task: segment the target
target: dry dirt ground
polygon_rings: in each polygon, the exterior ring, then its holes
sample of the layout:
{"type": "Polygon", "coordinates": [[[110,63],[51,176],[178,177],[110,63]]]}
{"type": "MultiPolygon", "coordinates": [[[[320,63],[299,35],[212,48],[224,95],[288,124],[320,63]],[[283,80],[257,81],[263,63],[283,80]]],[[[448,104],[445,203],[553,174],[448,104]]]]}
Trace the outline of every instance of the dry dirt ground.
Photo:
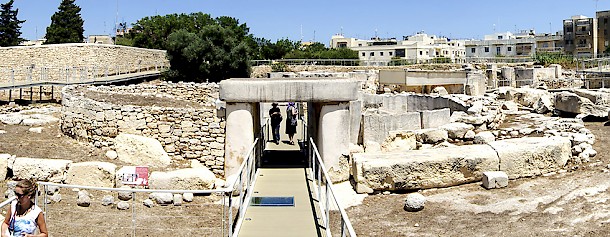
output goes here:
{"type": "MultiPolygon", "coordinates": [[[[513,180],[506,189],[486,190],[477,183],[448,188],[423,190],[419,191],[428,198],[425,209],[419,212],[407,212],[402,209],[406,194],[372,195],[366,197],[362,205],[348,208],[347,212],[359,236],[610,236],[610,174],[608,165],[610,161],[610,128],[602,122],[590,122],[585,125],[596,135],[597,140],[594,147],[599,153],[591,162],[567,171],[536,178],[513,180]]],[[[220,198],[216,196],[197,196],[194,202],[179,206],[158,206],[147,208],[140,204],[146,195],[139,194],[135,205],[137,236],[189,236],[193,235],[220,236],[221,205],[217,204],[220,198]]],[[[108,193],[92,192],[95,201],[88,208],[75,206],[76,191],[71,190],[61,190],[63,201],[47,205],[49,225],[52,236],[130,236],[132,210],[118,211],[115,206],[102,206],[99,200],[108,193]]],[[[0,125],[0,130],[4,130],[7,134],[0,134],[0,152],[25,157],[68,159],[78,162],[107,160],[102,150],[74,140],[61,134],[57,123],[46,126],[41,135],[27,132],[28,127],[0,125]]],[[[0,191],[6,190],[6,182],[1,182],[0,191]]]]}

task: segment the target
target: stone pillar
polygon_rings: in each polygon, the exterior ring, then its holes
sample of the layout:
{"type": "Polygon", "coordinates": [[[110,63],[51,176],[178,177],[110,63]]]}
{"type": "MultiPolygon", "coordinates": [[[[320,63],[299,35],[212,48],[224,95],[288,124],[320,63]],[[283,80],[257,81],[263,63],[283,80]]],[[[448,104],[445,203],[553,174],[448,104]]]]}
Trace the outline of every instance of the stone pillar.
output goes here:
{"type": "Polygon", "coordinates": [[[339,102],[341,103],[329,104],[322,104],[319,115],[317,143],[320,154],[325,165],[328,170],[330,177],[333,182],[337,182],[344,181],[349,179],[349,163],[346,156],[343,155],[349,155],[350,129],[350,119],[349,102],[339,102]]]}
{"type": "Polygon", "coordinates": [[[225,152],[225,179],[237,173],[240,166],[244,160],[250,147],[254,141],[254,132],[255,134],[254,126],[255,122],[254,117],[256,109],[256,104],[250,103],[227,103],[226,112],[226,129],[225,152]]]}
{"type": "Polygon", "coordinates": [[[486,72],[488,80],[487,85],[493,89],[497,88],[498,87],[497,82],[497,65],[495,64],[487,64],[487,68],[486,72]]]}

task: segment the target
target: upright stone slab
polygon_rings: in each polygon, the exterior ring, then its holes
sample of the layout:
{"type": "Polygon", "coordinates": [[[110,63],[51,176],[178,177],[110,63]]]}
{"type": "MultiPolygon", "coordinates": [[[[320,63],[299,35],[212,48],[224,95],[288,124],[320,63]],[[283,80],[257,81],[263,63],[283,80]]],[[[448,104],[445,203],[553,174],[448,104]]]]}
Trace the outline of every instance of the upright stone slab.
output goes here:
{"type": "Polygon", "coordinates": [[[346,159],[343,156],[349,154],[349,134],[344,133],[350,130],[350,120],[349,103],[340,103],[338,104],[326,104],[322,106],[319,118],[318,135],[318,149],[327,168],[333,182],[338,182],[347,180],[349,177],[349,165],[346,159]]]}
{"type": "Polygon", "coordinates": [[[500,159],[500,171],[505,171],[510,179],[514,179],[524,177],[531,177],[555,171],[564,167],[571,156],[571,143],[569,139],[564,137],[525,137],[523,138],[502,140],[488,143],[497,153],[500,159]]]}
{"type": "Polygon", "coordinates": [[[421,127],[422,129],[433,128],[437,128],[451,122],[450,120],[451,112],[449,108],[443,108],[445,109],[432,110],[428,110],[420,111],[421,119],[421,127]]]}
{"type": "Polygon", "coordinates": [[[249,103],[227,103],[226,113],[227,113],[226,133],[225,150],[225,177],[229,177],[229,176],[237,173],[242,163],[246,158],[247,153],[254,142],[254,116],[253,118],[254,105],[249,103]]]}
{"type": "Polygon", "coordinates": [[[369,141],[376,142],[381,144],[389,134],[390,131],[401,130],[417,130],[421,128],[421,115],[417,112],[393,113],[385,112],[381,110],[369,110],[364,113],[363,118],[363,142],[367,142],[369,141]]]}

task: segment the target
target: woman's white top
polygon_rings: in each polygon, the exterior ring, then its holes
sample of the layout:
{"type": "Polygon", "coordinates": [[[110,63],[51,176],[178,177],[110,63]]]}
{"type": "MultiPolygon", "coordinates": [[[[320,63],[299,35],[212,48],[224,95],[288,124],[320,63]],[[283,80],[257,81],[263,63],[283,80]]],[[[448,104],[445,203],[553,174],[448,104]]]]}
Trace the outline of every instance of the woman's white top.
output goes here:
{"type": "Polygon", "coordinates": [[[13,228],[12,236],[17,236],[21,237],[24,234],[34,234],[38,226],[36,220],[42,211],[37,205],[33,205],[30,209],[25,215],[21,216],[17,216],[15,212],[16,212],[17,208],[17,199],[11,203],[11,218],[15,218],[15,220],[9,220],[9,230],[13,228]]]}

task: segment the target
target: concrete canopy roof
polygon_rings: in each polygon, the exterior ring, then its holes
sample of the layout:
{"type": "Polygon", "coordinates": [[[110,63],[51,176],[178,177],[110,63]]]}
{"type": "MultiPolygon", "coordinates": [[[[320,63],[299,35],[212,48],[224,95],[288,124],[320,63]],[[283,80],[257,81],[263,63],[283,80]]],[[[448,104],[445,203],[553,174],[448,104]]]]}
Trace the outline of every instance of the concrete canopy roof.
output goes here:
{"type": "Polygon", "coordinates": [[[353,101],[358,99],[357,91],[360,86],[360,81],[352,79],[340,78],[286,78],[270,79],[266,78],[262,79],[258,78],[232,78],[220,82],[220,99],[226,102],[265,102],[288,101],[331,102],[338,102],[353,101]]]}

